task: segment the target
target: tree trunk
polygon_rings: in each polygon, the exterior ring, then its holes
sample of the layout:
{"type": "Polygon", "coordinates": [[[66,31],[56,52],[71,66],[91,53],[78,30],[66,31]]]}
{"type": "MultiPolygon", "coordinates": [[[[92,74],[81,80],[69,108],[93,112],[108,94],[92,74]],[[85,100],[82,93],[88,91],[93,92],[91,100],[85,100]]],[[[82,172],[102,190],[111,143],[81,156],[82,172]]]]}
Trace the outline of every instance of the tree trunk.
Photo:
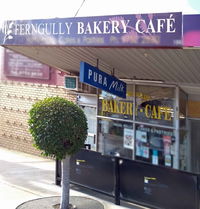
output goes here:
{"type": "Polygon", "coordinates": [[[68,209],[69,207],[69,196],[70,182],[69,184],[70,180],[70,157],[71,156],[67,155],[66,156],[62,161],[62,185],[61,200],[60,209],[68,209]]]}

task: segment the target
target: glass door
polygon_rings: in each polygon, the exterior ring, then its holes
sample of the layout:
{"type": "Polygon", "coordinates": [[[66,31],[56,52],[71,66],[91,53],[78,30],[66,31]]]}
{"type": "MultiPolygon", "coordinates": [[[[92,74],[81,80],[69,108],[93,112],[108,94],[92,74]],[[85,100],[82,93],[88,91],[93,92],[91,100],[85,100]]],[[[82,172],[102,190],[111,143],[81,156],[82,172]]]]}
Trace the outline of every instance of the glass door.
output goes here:
{"type": "Polygon", "coordinates": [[[87,138],[85,142],[85,144],[89,146],[91,150],[97,151],[96,150],[96,136],[97,126],[96,107],[85,106],[81,106],[81,107],[83,110],[87,118],[88,126],[88,134],[87,138]]]}

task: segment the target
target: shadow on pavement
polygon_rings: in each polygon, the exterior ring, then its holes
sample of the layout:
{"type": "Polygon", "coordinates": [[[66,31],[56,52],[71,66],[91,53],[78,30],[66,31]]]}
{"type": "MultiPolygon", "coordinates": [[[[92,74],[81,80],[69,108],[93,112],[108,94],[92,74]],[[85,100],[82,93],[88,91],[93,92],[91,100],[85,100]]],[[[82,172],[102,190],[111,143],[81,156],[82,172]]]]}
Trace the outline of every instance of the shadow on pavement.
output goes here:
{"type": "MultiPolygon", "coordinates": [[[[96,198],[102,199],[102,200],[110,202],[114,204],[114,198],[108,195],[106,195],[100,192],[95,191],[85,187],[73,184],[71,184],[71,189],[75,190],[79,192],[81,192],[90,196],[92,196],[96,198]]],[[[120,206],[126,207],[132,209],[150,209],[143,206],[139,206],[135,204],[129,202],[123,201],[121,200],[120,206]]]]}

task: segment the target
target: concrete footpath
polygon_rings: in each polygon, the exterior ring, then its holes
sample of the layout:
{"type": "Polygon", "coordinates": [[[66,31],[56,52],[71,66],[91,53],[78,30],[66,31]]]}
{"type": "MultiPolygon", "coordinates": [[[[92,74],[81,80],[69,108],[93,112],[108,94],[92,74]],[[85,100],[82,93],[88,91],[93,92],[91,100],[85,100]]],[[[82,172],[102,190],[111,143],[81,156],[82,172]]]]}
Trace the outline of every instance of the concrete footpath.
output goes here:
{"type": "MultiPolygon", "coordinates": [[[[55,185],[55,161],[23,153],[10,150],[0,147],[0,208],[5,209],[14,209],[23,202],[39,198],[54,196],[60,196],[61,187],[55,185]]],[[[138,209],[144,209],[146,208],[137,205],[131,204],[126,203],[122,201],[121,206],[116,206],[113,202],[113,198],[108,197],[104,195],[79,187],[74,186],[72,185],[70,192],[71,196],[80,196],[93,198],[99,201],[104,205],[105,209],[123,209],[127,208],[138,209]]]]}

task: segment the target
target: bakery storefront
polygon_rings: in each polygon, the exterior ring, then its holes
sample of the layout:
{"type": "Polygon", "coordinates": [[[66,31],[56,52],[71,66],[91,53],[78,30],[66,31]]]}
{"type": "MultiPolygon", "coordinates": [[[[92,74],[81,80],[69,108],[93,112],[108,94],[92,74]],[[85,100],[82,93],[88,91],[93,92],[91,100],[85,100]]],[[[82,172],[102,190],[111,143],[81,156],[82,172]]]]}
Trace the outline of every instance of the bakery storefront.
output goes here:
{"type": "Polygon", "coordinates": [[[112,155],[130,159],[144,161],[156,165],[160,165],[174,168],[187,169],[187,164],[186,160],[189,153],[181,153],[182,158],[179,159],[179,146],[183,146],[186,151],[187,136],[186,121],[186,109],[187,97],[178,87],[156,84],[152,85],[143,83],[145,84],[127,84],[127,95],[126,100],[102,91],[99,96],[98,105],[98,147],[99,151],[106,155],[112,155]],[[181,107],[179,107],[179,99],[181,99],[181,107]]]}
{"type": "Polygon", "coordinates": [[[138,14],[91,17],[59,18],[43,20],[20,20],[4,22],[0,32],[0,44],[4,47],[24,55],[65,72],[69,75],[81,78],[77,85],[83,82],[98,89],[98,95],[92,95],[92,99],[88,102],[91,92],[77,92],[77,103],[84,108],[88,118],[92,118],[90,122],[91,128],[90,138],[86,143],[91,143],[90,150],[84,149],[71,158],[71,182],[103,193],[114,197],[115,203],[119,205],[121,200],[137,203],[155,208],[176,209],[200,209],[200,157],[199,153],[200,144],[199,140],[200,132],[200,75],[199,71],[200,45],[200,15],[183,15],[179,13],[160,13],[156,14],[138,14]],[[87,81],[83,80],[80,63],[86,63],[88,75],[84,77],[87,81]],[[96,97],[98,102],[93,102],[96,97]],[[113,82],[108,86],[109,81],[113,82]]]}

